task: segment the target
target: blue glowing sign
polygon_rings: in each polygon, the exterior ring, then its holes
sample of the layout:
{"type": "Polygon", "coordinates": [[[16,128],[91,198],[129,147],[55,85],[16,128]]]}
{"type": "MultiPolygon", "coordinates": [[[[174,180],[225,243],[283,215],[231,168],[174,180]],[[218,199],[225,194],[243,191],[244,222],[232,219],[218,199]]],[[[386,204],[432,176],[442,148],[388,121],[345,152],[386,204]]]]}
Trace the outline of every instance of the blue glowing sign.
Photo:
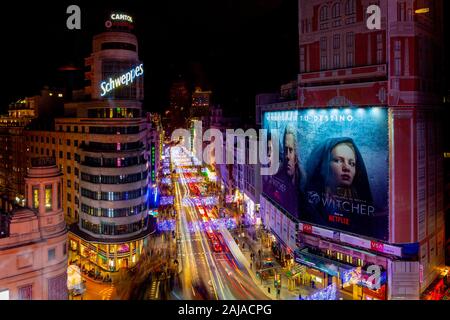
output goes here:
{"type": "Polygon", "coordinates": [[[143,64],[140,64],[140,65],[133,68],[131,70],[116,78],[110,78],[108,79],[110,80],[101,82],[100,86],[102,90],[101,96],[103,97],[104,96],[108,93],[122,86],[125,86],[133,83],[135,79],[143,75],[144,71],[143,68],[143,64]]]}

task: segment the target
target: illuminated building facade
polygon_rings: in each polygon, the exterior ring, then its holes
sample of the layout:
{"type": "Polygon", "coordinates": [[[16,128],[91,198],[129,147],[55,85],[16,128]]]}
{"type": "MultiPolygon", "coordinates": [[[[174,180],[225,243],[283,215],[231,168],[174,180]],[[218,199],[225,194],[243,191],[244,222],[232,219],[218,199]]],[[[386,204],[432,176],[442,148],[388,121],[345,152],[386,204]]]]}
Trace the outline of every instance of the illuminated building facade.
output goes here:
{"type": "Polygon", "coordinates": [[[197,87],[196,87],[194,92],[192,94],[192,102],[191,106],[190,113],[191,118],[200,118],[205,117],[209,114],[211,102],[211,96],[212,92],[210,91],[205,91],[201,89],[203,88],[197,87]]]}
{"type": "Polygon", "coordinates": [[[28,131],[31,154],[44,153],[55,158],[64,175],[63,200],[66,219],[70,226],[69,241],[71,250],[81,257],[81,263],[95,266],[101,270],[114,272],[122,268],[134,267],[142,253],[147,238],[154,229],[148,214],[149,172],[147,145],[147,121],[142,112],[143,88],[143,66],[138,56],[138,40],[132,32],[133,24],[127,17],[125,21],[117,20],[119,16],[113,13],[105,25],[107,30],[93,38],[93,53],[85,60],[86,70],[86,101],[76,101],[64,104],[64,117],[55,119],[54,131],[28,131]]]}
{"type": "Polygon", "coordinates": [[[8,115],[0,116],[0,148],[2,152],[0,154],[0,195],[5,196],[8,202],[23,206],[25,197],[24,192],[24,176],[28,169],[26,154],[27,156],[27,144],[24,132],[29,124],[40,115],[46,115],[51,109],[55,112],[58,107],[62,107],[63,99],[63,95],[60,90],[51,90],[45,87],[39,95],[24,98],[10,104],[8,110],[8,115]]]}
{"type": "Polygon", "coordinates": [[[164,141],[164,132],[161,121],[161,116],[158,114],[147,113],[147,146],[149,170],[148,172],[150,193],[149,196],[149,210],[157,207],[157,202],[159,189],[158,186],[161,177],[160,175],[160,171],[162,167],[163,145],[164,141]]]}
{"type": "MultiPolygon", "coordinates": [[[[305,189],[306,199],[299,202],[300,208],[287,211],[283,202],[263,191],[261,209],[263,221],[274,233],[284,255],[293,256],[303,271],[299,272],[299,277],[315,286],[325,286],[335,283],[355,299],[427,299],[433,295],[433,284],[439,285],[444,259],[445,243],[443,201],[443,179],[441,147],[443,136],[439,121],[439,66],[442,38],[442,1],[375,1],[353,0],[331,1],[315,0],[311,1],[299,0],[300,72],[297,81],[297,95],[292,95],[291,85],[283,86],[280,95],[261,95],[257,97],[257,123],[263,125],[279,117],[276,123],[284,123],[294,115],[299,129],[310,128],[313,122],[335,121],[339,117],[361,118],[363,122],[370,123],[372,117],[383,115],[383,124],[379,128],[382,132],[378,146],[385,145],[385,150],[381,150],[374,164],[365,151],[361,152],[370,181],[374,200],[381,194],[387,194],[380,217],[383,222],[372,231],[360,224],[351,225],[360,218],[338,218],[331,209],[326,214],[326,220],[321,221],[311,207],[318,206],[321,195],[310,191],[308,179],[305,189]],[[379,5],[382,17],[380,30],[368,30],[366,8],[372,4],[379,5]],[[380,287],[373,291],[370,285],[370,266],[381,266],[380,287]],[[386,172],[384,181],[370,172],[386,172]],[[424,7],[430,8],[426,14],[416,10],[424,7]],[[374,186],[377,179],[381,181],[374,186]]],[[[327,131],[336,130],[336,137],[354,135],[353,140],[366,145],[379,133],[376,127],[361,140],[350,124],[338,132],[338,124],[327,131]]],[[[315,154],[310,150],[304,150],[300,143],[300,159],[315,154]]],[[[314,138],[331,136],[331,132],[316,131],[314,138]]],[[[315,162],[305,158],[307,171],[315,162]]],[[[360,125],[358,130],[363,131],[365,125],[360,125]]]]}
{"type": "Polygon", "coordinates": [[[9,217],[4,226],[7,230],[6,237],[0,237],[0,300],[64,300],[68,298],[67,289],[67,260],[68,254],[67,231],[62,208],[61,194],[63,178],[53,158],[35,158],[29,171],[25,178],[26,202],[26,207],[15,209],[9,217]]]}

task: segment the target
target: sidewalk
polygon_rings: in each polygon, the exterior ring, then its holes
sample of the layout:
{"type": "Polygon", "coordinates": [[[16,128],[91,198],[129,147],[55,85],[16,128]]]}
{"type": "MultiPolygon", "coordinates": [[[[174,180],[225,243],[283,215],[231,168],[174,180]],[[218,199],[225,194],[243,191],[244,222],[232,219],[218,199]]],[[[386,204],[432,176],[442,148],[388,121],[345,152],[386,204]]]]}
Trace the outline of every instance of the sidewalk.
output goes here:
{"type": "Polygon", "coordinates": [[[300,294],[304,297],[308,296],[314,293],[318,290],[303,286],[302,287],[298,287],[294,290],[288,290],[288,279],[286,275],[286,270],[276,260],[272,253],[270,248],[267,248],[261,244],[261,240],[258,240],[254,230],[247,228],[243,229],[237,229],[232,232],[233,237],[238,240],[239,247],[249,264],[251,263],[252,278],[254,279],[256,285],[271,299],[276,300],[276,299],[283,300],[298,300],[300,294]],[[277,295],[277,291],[274,285],[274,279],[272,278],[265,280],[261,280],[256,274],[258,270],[257,267],[258,262],[268,258],[271,258],[274,268],[281,276],[281,285],[279,298],[277,295]],[[251,257],[252,252],[256,256],[252,261],[251,257]],[[261,252],[261,259],[259,259],[259,252],[261,252]],[[244,248],[241,247],[244,243],[244,248]],[[245,235],[242,237],[242,233],[245,235]],[[256,240],[253,239],[254,236],[256,240]]]}
{"type": "MultiPolygon", "coordinates": [[[[288,290],[288,278],[286,274],[288,270],[280,265],[274,256],[270,248],[265,247],[262,243],[261,237],[259,238],[254,226],[246,228],[233,230],[233,237],[238,240],[240,248],[247,260],[251,262],[251,252],[255,254],[252,270],[255,276],[257,271],[256,266],[259,260],[258,255],[258,251],[261,250],[261,261],[269,257],[278,273],[281,273],[281,290],[279,300],[299,300],[299,294],[304,298],[313,294],[321,290],[322,289],[314,289],[308,286],[298,286],[293,290],[288,290]],[[242,243],[246,243],[244,249],[242,249],[242,243]],[[238,237],[243,233],[245,237],[238,237]]],[[[272,278],[262,284],[260,280],[258,284],[260,288],[264,290],[267,296],[268,292],[268,287],[270,287],[270,297],[273,299],[277,299],[276,294],[276,290],[274,286],[274,279],[272,278]]],[[[336,300],[353,300],[353,294],[338,289],[336,295],[336,300]]]]}

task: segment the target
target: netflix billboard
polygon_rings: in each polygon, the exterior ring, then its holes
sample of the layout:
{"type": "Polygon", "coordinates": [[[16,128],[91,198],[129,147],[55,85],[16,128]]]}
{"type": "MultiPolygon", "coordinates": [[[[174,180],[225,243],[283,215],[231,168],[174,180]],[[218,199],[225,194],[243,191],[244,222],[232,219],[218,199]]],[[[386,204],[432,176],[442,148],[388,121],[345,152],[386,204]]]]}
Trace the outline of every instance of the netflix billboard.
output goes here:
{"type": "Polygon", "coordinates": [[[384,108],[373,107],[369,108],[322,108],[288,111],[266,112],[263,118],[263,128],[268,130],[277,129],[279,133],[278,138],[280,157],[280,164],[278,172],[272,176],[263,177],[263,193],[276,202],[291,215],[304,222],[365,236],[380,240],[388,240],[388,197],[389,183],[388,110],[384,108]]]}

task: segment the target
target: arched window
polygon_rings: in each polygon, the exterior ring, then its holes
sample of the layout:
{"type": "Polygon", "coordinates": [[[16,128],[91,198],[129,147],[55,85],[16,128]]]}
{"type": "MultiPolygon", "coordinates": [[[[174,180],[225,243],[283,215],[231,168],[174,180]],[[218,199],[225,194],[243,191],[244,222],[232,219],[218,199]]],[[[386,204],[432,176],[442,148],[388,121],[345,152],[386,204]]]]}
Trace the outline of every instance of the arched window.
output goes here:
{"type": "Polygon", "coordinates": [[[328,20],[328,6],[323,6],[320,10],[320,21],[324,21],[328,20]]]}
{"type": "Polygon", "coordinates": [[[332,8],[332,16],[333,18],[337,18],[340,17],[341,13],[340,15],[340,3],[335,3],[332,8]]]}
{"type": "Polygon", "coordinates": [[[345,13],[348,15],[354,14],[356,11],[356,7],[355,0],[347,0],[346,2],[345,9],[345,13]]]}

